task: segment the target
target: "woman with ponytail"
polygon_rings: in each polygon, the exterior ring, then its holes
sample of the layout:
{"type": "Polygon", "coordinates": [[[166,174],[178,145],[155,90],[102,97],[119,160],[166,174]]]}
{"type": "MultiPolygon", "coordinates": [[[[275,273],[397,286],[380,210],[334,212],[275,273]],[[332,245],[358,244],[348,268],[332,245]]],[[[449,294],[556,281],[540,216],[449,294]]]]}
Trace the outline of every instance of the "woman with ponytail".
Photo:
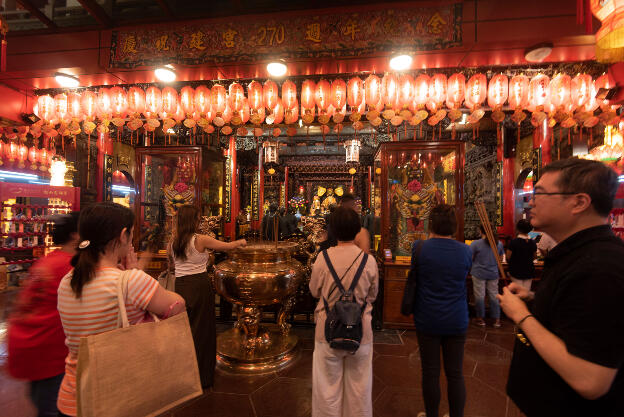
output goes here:
{"type": "Polygon", "coordinates": [[[208,249],[223,251],[231,250],[246,244],[244,239],[231,242],[222,242],[207,235],[195,234],[199,227],[200,215],[199,211],[195,206],[186,205],[179,208],[177,215],[177,227],[171,247],[175,261],[175,291],[183,297],[186,303],[192,335],[194,340],[202,387],[207,388],[213,385],[214,373],[216,361],[216,332],[215,299],[214,290],[207,273],[208,249]]]}
{"type": "Polygon", "coordinates": [[[121,274],[120,264],[133,271],[128,275],[127,290],[125,301],[128,319],[132,325],[142,320],[147,310],[164,318],[183,312],[185,308],[184,300],[177,294],[166,290],[159,286],[157,281],[139,269],[136,256],[132,246],[134,215],[130,209],[114,203],[96,203],[82,210],[78,224],[79,243],[76,255],[72,259],[71,263],[74,268],[61,281],[58,291],[58,307],[69,353],[66,360],[65,373],[58,396],[57,406],[62,415],[76,416],[77,412],[76,405],[76,373],[78,349],[81,338],[113,330],[118,327],[118,318],[117,281],[121,274]]]}

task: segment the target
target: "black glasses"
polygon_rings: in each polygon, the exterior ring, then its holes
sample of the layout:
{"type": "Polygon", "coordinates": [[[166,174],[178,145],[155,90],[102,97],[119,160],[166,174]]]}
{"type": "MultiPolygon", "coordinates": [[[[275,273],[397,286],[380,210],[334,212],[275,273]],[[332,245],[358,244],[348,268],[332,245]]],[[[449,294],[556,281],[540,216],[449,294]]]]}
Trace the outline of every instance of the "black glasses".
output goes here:
{"type": "Polygon", "coordinates": [[[532,198],[534,199],[536,195],[572,195],[577,194],[579,193],[573,192],[546,192],[532,190],[532,198]]]}

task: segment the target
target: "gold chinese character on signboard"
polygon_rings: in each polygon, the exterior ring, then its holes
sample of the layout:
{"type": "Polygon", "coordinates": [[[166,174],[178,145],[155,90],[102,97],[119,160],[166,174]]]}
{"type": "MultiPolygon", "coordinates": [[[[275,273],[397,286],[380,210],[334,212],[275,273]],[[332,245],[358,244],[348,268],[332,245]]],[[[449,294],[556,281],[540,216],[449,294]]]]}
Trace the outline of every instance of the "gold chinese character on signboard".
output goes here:
{"type": "Polygon", "coordinates": [[[226,47],[230,48],[234,47],[235,43],[234,42],[234,38],[238,32],[230,28],[221,35],[223,35],[224,43],[226,47]]]}
{"type": "Polygon", "coordinates": [[[342,34],[345,36],[351,36],[352,40],[356,39],[355,38],[356,33],[360,31],[357,26],[358,26],[356,22],[352,20],[348,20],[350,21],[342,28],[342,34]]]}
{"type": "Polygon", "coordinates": [[[168,35],[166,34],[161,36],[156,40],[155,45],[157,50],[160,51],[167,51],[169,50],[168,39],[168,35]]]}
{"type": "Polygon", "coordinates": [[[136,46],[137,46],[136,41],[136,39],[134,35],[130,35],[125,38],[125,44],[124,42],[123,52],[126,53],[137,53],[136,46]]]}
{"type": "Polygon", "coordinates": [[[306,35],[305,39],[308,40],[315,42],[321,42],[320,33],[320,23],[315,23],[311,24],[307,25],[306,35]]]}
{"type": "Polygon", "coordinates": [[[429,33],[436,34],[440,34],[443,30],[443,25],[444,27],[447,23],[440,15],[437,11],[430,19],[427,24],[429,33]]]}
{"type": "Polygon", "coordinates": [[[191,39],[189,43],[189,48],[195,49],[202,50],[206,48],[203,44],[203,38],[204,34],[200,31],[191,34],[191,39]]]}

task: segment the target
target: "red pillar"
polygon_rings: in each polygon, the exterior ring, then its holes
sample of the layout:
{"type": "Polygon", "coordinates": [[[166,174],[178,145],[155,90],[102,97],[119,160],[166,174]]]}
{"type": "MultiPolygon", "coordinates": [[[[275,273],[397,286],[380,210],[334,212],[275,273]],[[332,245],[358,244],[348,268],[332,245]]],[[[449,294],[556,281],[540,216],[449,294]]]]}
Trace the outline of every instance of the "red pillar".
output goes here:
{"type": "Polygon", "coordinates": [[[229,140],[229,148],[224,152],[230,157],[228,169],[231,175],[230,182],[230,217],[225,219],[225,235],[229,237],[232,241],[236,239],[236,220],[240,207],[240,199],[238,186],[238,182],[236,153],[235,140],[234,136],[231,136],[229,140]]]}
{"type": "Polygon", "coordinates": [[[104,172],[104,167],[105,155],[112,155],[113,151],[113,146],[112,142],[109,138],[108,133],[98,133],[98,137],[96,145],[98,151],[97,156],[97,164],[95,176],[96,184],[96,202],[103,202],[104,172]]]}

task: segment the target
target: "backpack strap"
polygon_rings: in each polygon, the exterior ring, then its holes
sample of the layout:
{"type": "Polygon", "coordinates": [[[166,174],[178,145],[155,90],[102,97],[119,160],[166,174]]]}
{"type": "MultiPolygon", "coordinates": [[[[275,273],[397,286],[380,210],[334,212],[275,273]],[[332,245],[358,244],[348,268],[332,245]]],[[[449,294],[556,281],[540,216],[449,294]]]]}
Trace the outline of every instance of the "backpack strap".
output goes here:
{"type": "Polygon", "coordinates": [[[356,287],[362,274],[364,268],[367,262],[368,254],[364,252],[364,255],[359,267],[356,272],[348,291],[349,294],[353,294],[354,290],[356,287]]]}
{"type": "Polygon", "coordinates": [[[342,294],[344,294],[345,290],[342,284],[340,279],[337,274],[332,263],[331,262],[326,249],[322,253],[324,257],[327,266],[334,280],[336,285],[342,294]]]}

